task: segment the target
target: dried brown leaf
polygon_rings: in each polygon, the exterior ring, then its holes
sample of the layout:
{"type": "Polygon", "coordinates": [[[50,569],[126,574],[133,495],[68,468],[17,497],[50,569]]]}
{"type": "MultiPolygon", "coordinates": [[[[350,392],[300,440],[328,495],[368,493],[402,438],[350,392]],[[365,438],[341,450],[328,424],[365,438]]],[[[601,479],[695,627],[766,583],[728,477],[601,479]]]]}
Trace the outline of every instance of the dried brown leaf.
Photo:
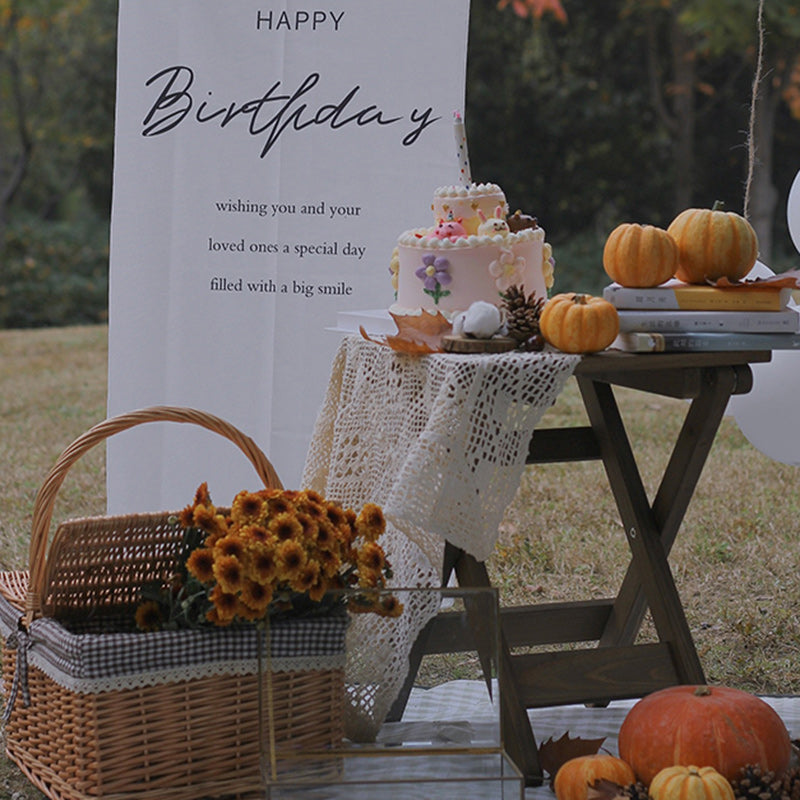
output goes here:
{"type": "Polygon", "coordinates": [[[363,327],[359,328],[362,337],[371,342],[387,346],[396,351],[411,354],[423,354],[443,352],[442,338],[452,332],[452,324],[439,312],[432,314],[424,311],[419,315],[399,315],[391,314],[399,331],[396,335],[387,335],[379,339],[370,336],[363,327]]]}
{"type": "Polygon", "coordinates": [[[393,351],[415,355],[420,355],[441,352],[441,347],[433,347],[426,343],[404,338],[400,336],[386,335],[386,343],[393,351]]]}
{"type": "Polygon", "coordinates": [[[605,779],[598,779],[588,787],[587,794],[587,800],[631,800],[624,792],[624,787],[611,780],[605,779]]]}
{"type": "Polygon", "coordinates": [[[385,346],[386,342],[382,339],[373,338],[373,337],[369,335],[363,326],[359,326],[359,331],[362,337],[363,338],[368,341],[385,346]]]}
{"type": "Polygon", "coordinates": [[[398,338],[420,343],[424,343],[437,350],[441,349],[442,337],[452,332],[452,325],[439,310],[434,314],[424,311],[419,315],[396,315],[390,312],[398,329],[398,338]]]}
{"type": "Polygon", "coordinates": [[[363,338],[373,343],[388,347],[397,352],[420,355],[441,352],[441,348],[434,349],[429,345],[423,342],[418,342],[400,337],[395,335],[386,335],[381,338],[375,338],[369,335],[361,325],[359,330],[363,338]]]}
{"type": "Polygon", "coordinates": [[[720,288],[732,289],[739,288],[773,290],[784,288],[800,289],[800,269],[793,269],[765,278],[757,278],[739,281],[731,281],[726,277],[722,277],[714,281],[709,281],[710,285],[720,288]]]}
{"type": "Polygon", "coordinates": [[[592,755],[598,753],[606,737],[595,739],[582,739],[578,737],[572,738],[567,731],[559,739],[555,740],[551,737],[542,743],[539,748],[539,758],[542,769],[548,773],[552,778],[563,764],[572,758],[587,755],[592,755]]]}

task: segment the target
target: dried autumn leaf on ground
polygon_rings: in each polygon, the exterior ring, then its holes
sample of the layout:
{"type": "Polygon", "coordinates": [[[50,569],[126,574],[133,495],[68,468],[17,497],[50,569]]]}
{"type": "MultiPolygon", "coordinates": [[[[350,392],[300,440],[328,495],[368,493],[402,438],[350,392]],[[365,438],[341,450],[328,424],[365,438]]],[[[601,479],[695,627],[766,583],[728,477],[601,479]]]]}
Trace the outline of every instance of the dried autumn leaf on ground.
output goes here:
{"type": "Polygon", "coordinates": [[[578,737],[572,738],[567,731],[559,739],[555,740],[551,737],[544,741],[539,748],[539,758],[541,767],[552,779],[560,767],[567,761],[573,758],[585,755],[593,755],[598,753],[606,737],[595,739],[582,739],[578,737]]]}
{"type": "Polygon", "coordinates": [[[424,311],[419,315],[396,315],[390,312],[399,332],[395,335],[386,335],[383,340],[370,337],[362,327],[360,331],[362,336],[369,341],[386,345],[398,352],[413,354],[419,354],[443,352],[442,337],[452,332],[452,324],[439,312],[432,314],[424,311]]]}

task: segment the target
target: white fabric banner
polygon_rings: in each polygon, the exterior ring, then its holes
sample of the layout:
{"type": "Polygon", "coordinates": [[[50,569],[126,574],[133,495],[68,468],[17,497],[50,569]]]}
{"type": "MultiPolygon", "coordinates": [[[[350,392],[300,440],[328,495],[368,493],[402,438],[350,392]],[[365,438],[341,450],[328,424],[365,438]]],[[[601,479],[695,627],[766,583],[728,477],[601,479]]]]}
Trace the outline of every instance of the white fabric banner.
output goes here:
{"type": "MultiPolygon", "coordinates": [[[[190,406],[221,415],[256,440],[275,465],[286,487],[298,486],[308,443],[340,338],[330,330],[339,311],[388,307],[393,301],[388,265],[399,232],[429,223],[433,188],[459,182],[452,114],[463,107],[469,0],[333,0],[319,7],[291,0],[120,0],[115,176],[111,237],[108,411],[112,415],[154,404],[190,406]]],[[[108,443],[108,513],[178,509],[190,501],[197,484],[207,479],[216,503],[227,504],[237,490],[259,485],[249,464],[233,445],[205,431],[155,423],[114,437],[108,443]]]]}

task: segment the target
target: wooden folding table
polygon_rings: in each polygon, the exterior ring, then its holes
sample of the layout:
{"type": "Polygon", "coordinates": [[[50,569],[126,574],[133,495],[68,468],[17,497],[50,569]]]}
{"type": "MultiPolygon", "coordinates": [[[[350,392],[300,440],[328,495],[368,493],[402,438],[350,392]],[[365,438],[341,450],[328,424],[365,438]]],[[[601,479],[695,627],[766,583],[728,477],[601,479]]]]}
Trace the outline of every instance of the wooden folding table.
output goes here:
{"type": "MultiPolygon", "coordinates": [[[[585,357],[574,371],[590,424],[584,427],[537,428],[530,444],[528,464],[537,464],[597,459],[602,460],[633,557],[616,598],[501,608],[502,627],[499,673],[505,748],[531,785],[542,781],[536,741],[526,709],[572,703],[605,703],[611,700],[638,697],[669,685],[704,682],[704,675],[667,559],[731,396],[748,392],[752,386],[750,363],[768,361],[770,352],[658,354],[632,354],[609,352],[585,357]],[[612,387],[627,387],[653,394],[689,400],[686,416],[652,503],[648,499],[612,387]],[[649,607],[659,641],[635,645],[634,641],[649,607]],[[598,647],[547,650],[540,646],[597,641],[598,647]],[[535,645],[537,652],[513,652],[535,645]]],[[[426,653],[453,652],[471,646],[459,640],[460,623],[451,612],[432,619],[412,655],[412,660],[426,653]]],[[[459,548],[447,545],[443,578],[445,585],[453,571],[461,586],[489,586],[490,582],[485,564],[459,548]]],[[[471,622],[480,625],[476,614],[471,622]]]]}

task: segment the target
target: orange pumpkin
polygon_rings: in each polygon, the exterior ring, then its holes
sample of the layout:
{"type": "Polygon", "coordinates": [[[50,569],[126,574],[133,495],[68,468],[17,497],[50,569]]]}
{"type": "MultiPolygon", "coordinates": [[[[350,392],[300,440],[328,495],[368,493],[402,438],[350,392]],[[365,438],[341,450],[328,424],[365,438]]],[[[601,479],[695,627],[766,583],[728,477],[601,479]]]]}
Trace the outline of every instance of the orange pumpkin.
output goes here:
{"type": "Polygon", "coordinates": [[[678,266],[678,247],[674,239],[666,230],[650,225],[641,225],[634,223],[623,223],[613,230],[606,241],[603,253],[603,265],[606,272],[612,280],[623,286],[638,288],[644,288],[657,286],[673,277],[678,266]]]}
{"type": "Polygon", "coordinates": [[[614,340],[619,331],[619,318],[616,308],[610,303],[602,298],[580,293],[564,293],[553,296],[545,305],[539,320],[540,333],[549,344],[566,353],[587,353],[603,350],[614,340]]]}
{"type": "Polygon", "coordinates": [[[665,767],[699,765],[713,767],[729,781],[735,779],[742,767],[752,764],[779,774],[787,768],[791,754],[790,736],[778,714],[760,698],[743,691],[727,687],[675,686],[652,693],[635,704],[628,713],[620,729],[618,742],[620,756],[632,766],[639,780],[647,784],[665,767]]]}
{"type": "Polygon", "coordinates": [[[673,766],[661,770],[653,779],[649,787],[649,795],[655,800],[735,800],[734,792],[729,781],[712,767],[680,766],[673,766]]]}
{"type": "Polygon", "coordinates": [[[745,218],[735,213],[721,210],[718,203],[711,209],[687,209],[680,213],[667,229],[678,245],[679,261],[675,276],[684,282],[700,284],[725,277],[733,281],[742,279],[752,268],[758,255],[758,244],[756,232],[745,218]]]}
{"type": "Polygon", "coordinates": [[[589,787],[599,780],[603,779],[611,781],[621,786],[627,786],[635,781],[634,773],[630,766],[621,759],[607,754],[595,754],[575,757],[565,762],[557,771],[553,786],[557,800],[586,800],[589,787]]]}

